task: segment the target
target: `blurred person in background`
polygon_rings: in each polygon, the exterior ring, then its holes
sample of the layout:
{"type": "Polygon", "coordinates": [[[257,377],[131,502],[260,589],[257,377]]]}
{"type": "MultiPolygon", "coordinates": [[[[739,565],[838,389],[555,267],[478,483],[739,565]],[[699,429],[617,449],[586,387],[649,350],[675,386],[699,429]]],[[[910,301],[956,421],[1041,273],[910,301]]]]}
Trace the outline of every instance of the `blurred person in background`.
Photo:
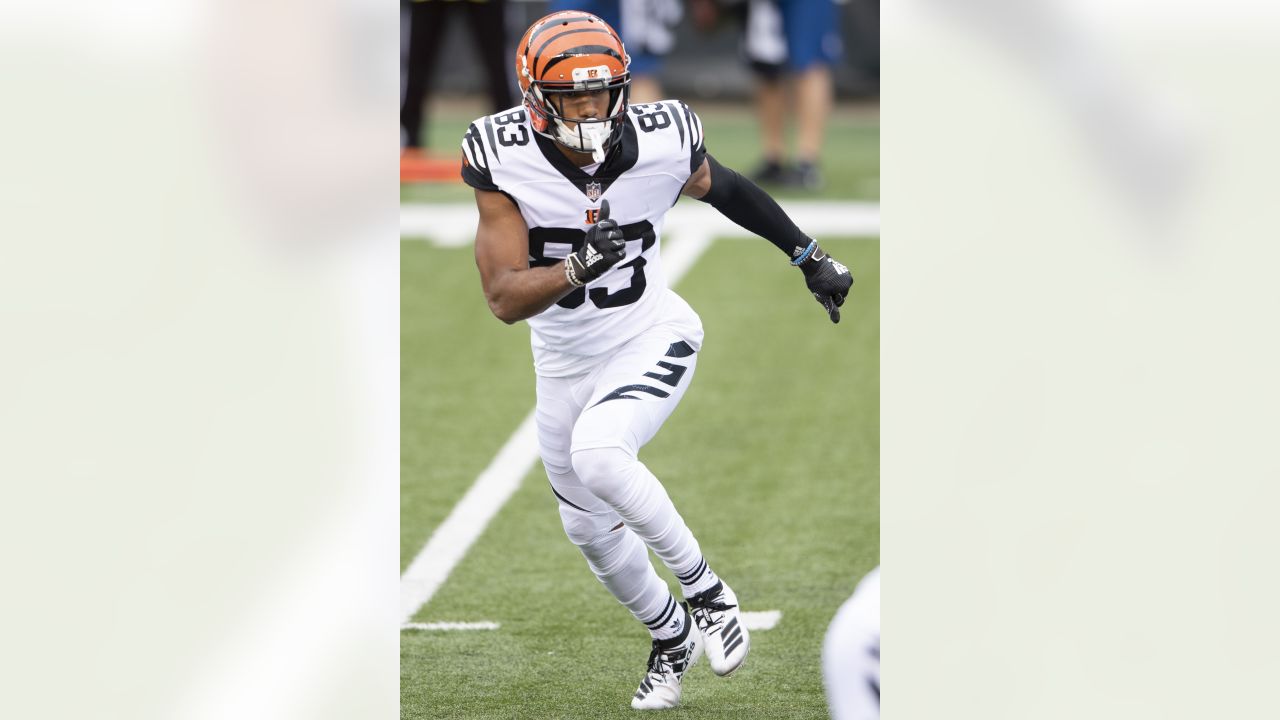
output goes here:
{"type": "Polygon", "coordinates": [[[880,717],[880,570],[878,565],[860,581],[852,596],[842,606],[829,626],[824,642],[822,661],[825,688],[832,720],[874,720],[880,717]]]}
{"type": "Polygon", "coordinates": [[[656,102],[664,97],[659,77],[662,65],[662,57],[672,49],[675,41],[674,28],[683,16],[681,0],[551,0],[549,12],[579,10],[596,16],[618,30],[630,53],[631,97],[635,103],[656,102]]]}
{"type": "Polygon", "coordinates": [[[402,3],[402,23],[406,9],[409,16],[407,38],[401,39],[406,45],[401,113],[402,147],[419,150],[424,143],[425,102],[430,90],[444,31],[451,13],[461,13],[465,15],[486,80],[486,91],[491,108],[496,112],[511,105],[514,101],[506,57],[505,24],[505,0],[414,0],[402,3]]]}
{"type": "Polygon", "coordinates": [[[679,705],[683,674],[705,653],[716,676],[732,675],[746,660],[750,641],[734,591],[714,572],[665,488],[637,456],[675,409],[691,382],[704,335],[700,319],[688,304],[668,288],[658,241],[666,213],[682,194],[706,202],[730,220],[773,243],[801,273],[808,288],[834,323],[853,281],[848,268],[826,255],[759,187],[707,154],[699,118],[683,101],[629,104],[628,55],[618,34],[600,19],[577,10],[551,14],[532,24],[517,46],[516,66],[525,104],[473,122],[462,140],[463,180],[473,188],[479,216],[474,250],[484,293],[492,313],[507,324],[528,321],[535,368],[539,449],[565,532],[602,584],[650,632],[652,643],[646,672],[630,703],[634,709],[662,709],[679,705]],[[650,549],[678,579],[685,602],[680,604],[648,559],[650,549]]]}
{"type": "MultiPolygon", "coordinates": [[[[842,55],[839,14],[833,0],[724,0],[723,6],[737,8],[744,21],[743,53],[756,78],[755,103],[761,131],[762,163],[751,176],[757,182],[813,189],[821,187],[822,179],[819,169],[826,123],[833,101],[834,88],[831,67],[842,55]],[[788,116],[794,113],[797,126],[795,163],[788,162],[785,150],[785,129],[788,116]]],[[[714,23],[720,11],[716,0],[691,0],[696,25],[705,30],[714,23]]]]}

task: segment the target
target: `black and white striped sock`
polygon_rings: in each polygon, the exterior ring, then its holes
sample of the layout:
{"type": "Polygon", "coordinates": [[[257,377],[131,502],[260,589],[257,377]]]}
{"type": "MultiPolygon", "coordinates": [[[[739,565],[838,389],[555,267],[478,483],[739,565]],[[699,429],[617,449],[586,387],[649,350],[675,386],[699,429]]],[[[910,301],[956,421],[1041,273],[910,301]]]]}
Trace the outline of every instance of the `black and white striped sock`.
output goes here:
{"type": "Polygon", "coordinates": [[[674,573],[681,584],[683,594],[686,599],[711,588],[719,581],[718,577],[710,568],[705,559],[700,557],[698,562],[688,573],[674,573]]]}
{"type": "Polygon", "coordinates": [[[679,603],[675,600],[674,596],[668,595],[667,601],[661,613],[649,621],[645,622],[652,636],[659,641],[675,640],[677,644],[686,636],[690,625],[688,611],[679,603]]]}

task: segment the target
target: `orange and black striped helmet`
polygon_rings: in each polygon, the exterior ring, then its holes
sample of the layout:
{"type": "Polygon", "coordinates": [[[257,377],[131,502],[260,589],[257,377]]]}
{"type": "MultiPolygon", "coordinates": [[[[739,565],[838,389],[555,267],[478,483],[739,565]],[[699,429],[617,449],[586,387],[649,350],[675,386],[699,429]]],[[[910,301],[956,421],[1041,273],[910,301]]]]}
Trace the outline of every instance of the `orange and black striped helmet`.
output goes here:
{"type": "Polygon", "coordinates": [[[617,32],[598,17],[581,11],[561,11],[543,17],[530,26],[517,46],[516,71],[533,130],[576,151],[596,153],[597,162],[617,143],[622,133],[630,86],[629,57],[617,32]],[[609,94],[607,117],[595,119],[566,118],[556,100],[557,94],[608,89],[609,94]],[[564,124],[566,120],[573,124],[573,129],[564,124]]]}

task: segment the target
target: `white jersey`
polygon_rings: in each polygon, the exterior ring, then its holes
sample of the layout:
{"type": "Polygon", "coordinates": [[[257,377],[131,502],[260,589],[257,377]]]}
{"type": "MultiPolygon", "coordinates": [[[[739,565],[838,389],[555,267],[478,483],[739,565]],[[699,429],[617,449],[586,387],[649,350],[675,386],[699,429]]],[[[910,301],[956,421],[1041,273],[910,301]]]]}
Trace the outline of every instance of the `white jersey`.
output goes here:
{"type": "Polygon", "coordinates": [[[627,240],[625,258],[597,279],[573,291],[529,321],[535,366],[539,374],[556,377],[579,373],[608,352],[672,315],[688,320],[693,311],[668,288],[660,257],[660,236],[665,213],[675,204],[685,183],[705,157],[701,122],[682,101],[664,101],[628,107],[620,142],[592,175],[572,164],[554,142],[534,132],[523,106],[475,120],[463,139],[463,180],[476,189],[502,192],[514,201],[529,228],[529,265],[552,266],[583,245],[586,230],[597,221],[601,201],[608,198],[611,218],[617,222],[627,240]]]}

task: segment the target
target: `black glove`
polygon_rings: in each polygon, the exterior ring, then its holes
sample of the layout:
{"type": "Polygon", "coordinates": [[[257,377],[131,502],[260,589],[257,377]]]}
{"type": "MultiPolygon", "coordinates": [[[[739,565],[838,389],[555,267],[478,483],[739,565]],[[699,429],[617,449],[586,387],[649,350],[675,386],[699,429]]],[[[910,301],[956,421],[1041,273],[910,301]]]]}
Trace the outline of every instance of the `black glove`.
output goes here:
{"type": "Polygon", "coordinates": [[[828,313],[833,323],[838,323],[840,319],[839,308],[843,303],[848,292],[853,283],[853,279],[847,267],[828,255],[815,244],[813,254],[799,266],[804,273],[807,286],[817,300],[828,313]]]}
{"type": "Polygon", "coordinates": [[[625,240],[622,232],[615,221],[609,219],[609,200],[602,200],[598,222],[587,231],[583,247],[565,258],[565,273],[570,284],[579,287],[599,277],[625,257],[625,240]]]}

